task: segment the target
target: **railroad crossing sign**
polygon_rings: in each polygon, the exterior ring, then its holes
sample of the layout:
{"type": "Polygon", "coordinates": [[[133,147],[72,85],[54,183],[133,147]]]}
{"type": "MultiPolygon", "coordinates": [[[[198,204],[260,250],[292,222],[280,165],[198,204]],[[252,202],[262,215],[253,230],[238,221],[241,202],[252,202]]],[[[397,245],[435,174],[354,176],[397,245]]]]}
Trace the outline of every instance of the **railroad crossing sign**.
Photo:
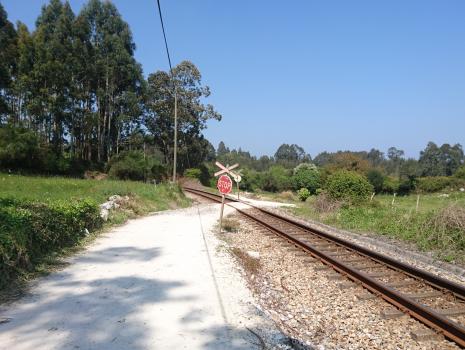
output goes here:
{"type": "Polygon", "coordinates": [[[231,171],[239,166],[239,164],[235,164],[231,166],[225,166],[219,162],[214,163],[222,170],[215,173],[215,177],[220,176],[218,180],[217,187],[222,195],[222,201],[220,217],[220,223],[219,228],[220,234],[222,229],[222,223],[224,208],[225,195],[231,193],[233,185],[231,179],[228,174],[232,176],[236,182],[238,184],[242,179],[240,175],[231,171]]]}
{"type": "Polygon", "coordinates": [[[237,163],[231,166],[225,166],[219,162],[218,161],[215,163],[221,170],[215,173],[214,175],[215,177],[219,176],[223,174],[229,174],[233,177],[235,178],[238,175],[231,171],[239,166],[237,163]]]}
{"type": "Polygon", "coordinates": [[[231,193],[233,184],[231,179],[229,176],[225,175],[221,175],[217,183],[217,187],[221,194],[224,195],[231,193]]]}

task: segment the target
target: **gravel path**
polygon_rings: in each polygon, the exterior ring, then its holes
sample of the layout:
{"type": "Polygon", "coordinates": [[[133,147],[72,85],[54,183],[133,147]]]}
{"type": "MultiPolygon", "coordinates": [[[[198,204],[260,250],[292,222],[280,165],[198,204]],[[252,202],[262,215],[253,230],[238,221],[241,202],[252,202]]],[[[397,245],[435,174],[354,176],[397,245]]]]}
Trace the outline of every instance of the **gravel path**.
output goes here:
{"type": "Polygon", "coordinates": [[[171,211],[132,221],[107,233],[101,237],[85,252],[70,259],[68,267],[36,282],[29,295],[19,301],[0,309],[0,349],[186,349],[262,349],[264,340],[270,349],[287,349],[282,344],[285,340],[277,328],[257,307],[238,270],[224,247],[224,243],[216,239],[212,231],[218,218],[218,205],[199,205],[188,209],[171,211]]]}
{"type": "Polygon", "coordinates": [[[455,344],[444,340],[418,342],[411,338],[411,331],[426,330],[428,329],[407,315],[397,319],[385,319],[380,315],[383,311],[392,310],[390,305],[379,299],[361,301],[355,296],[365,291],[360,287],[341,289],[340,284],[344,282],[330,277],[335,274],[320,268],[324,265],[317,263],[309,263],[305,254],[300,250],[291,247],[259,226],[238,216],[242,226],[239,232],[227,234],[226,239],[231,249],[238,257],[247,273],[248,280],[255,297],[263,308],[287,335],[301,341],[313,349],[422,349],[459,349],[455,344]],[[254,264],[250,261],[258,256],[254,264]]]}

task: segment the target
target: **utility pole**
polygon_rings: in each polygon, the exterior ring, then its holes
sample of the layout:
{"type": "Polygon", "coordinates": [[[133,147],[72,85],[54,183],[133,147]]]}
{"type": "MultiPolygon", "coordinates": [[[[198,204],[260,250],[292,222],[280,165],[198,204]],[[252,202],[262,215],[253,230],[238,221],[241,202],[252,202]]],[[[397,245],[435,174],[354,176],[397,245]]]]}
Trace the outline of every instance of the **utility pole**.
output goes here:
{"type": "Polygon", "coordinates": [[[177,89],[173,74],[172,73],[172,77],[174,86],[174,145],[173,176],[173,183],[177,182],[176,181],[177,160],[177,133],[178,129],[177,120],[177,89]]]}
{"type": "Polygon", "coordinates": [[[160,0],[157,0],[157,5],[164,39],[165,47],[169,65],[174,91],[174,142],[173,177],[173,183],[177,182],[176,181],[177,159],[177,135],[178,131],[177,114],[177,89],[176,82],[171,62],[165,30],[164,26],[162,13],[161,9],[160,0]]]}

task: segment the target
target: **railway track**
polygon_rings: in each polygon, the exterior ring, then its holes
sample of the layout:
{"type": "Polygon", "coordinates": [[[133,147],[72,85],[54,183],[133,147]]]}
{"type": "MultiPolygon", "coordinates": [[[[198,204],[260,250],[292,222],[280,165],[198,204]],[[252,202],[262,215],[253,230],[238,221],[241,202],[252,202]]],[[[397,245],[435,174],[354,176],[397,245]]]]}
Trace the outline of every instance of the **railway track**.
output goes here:
{"type": "MultiPolygon", "coordinates": [[[[465,348],[465,287],[417,268],[342,239],[294,220],[264,209],[242,202],[248,205],[251,209],[241,209],[234,207],[238,212],[276,234],[294,246],[310,254],[315,260],[321,262],[356,284],[362,286],[371,293],[365,297],[370,298],[380,297],[395,307],[400,311],[411,316],[424,324],[437,333],[465,348]]],[[[198,189],[185,187],[185,191],[204,197],[217,202],[221,202],[221,196],[198,189]]],[[[240,201],[227,197],[226,204],[240,201]]]]}

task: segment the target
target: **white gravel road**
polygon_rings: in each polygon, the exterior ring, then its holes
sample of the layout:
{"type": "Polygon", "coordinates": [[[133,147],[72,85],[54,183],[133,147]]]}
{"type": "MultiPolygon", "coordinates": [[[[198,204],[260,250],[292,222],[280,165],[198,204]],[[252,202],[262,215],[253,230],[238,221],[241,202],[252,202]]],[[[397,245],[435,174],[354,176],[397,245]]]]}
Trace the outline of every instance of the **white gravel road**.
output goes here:
{"type": "Polygon", "coordinates": [[[218,218],[218,205],[200,205],[188,209],[166,212],[132,221],[107,233],[101,237],[85,252],[70,259],[68,267],[36,282],[29,295],[10,305],[0,308],[0,349],[7,349],[196,349],[261,349],[259,339],[253,333],[261,334],[266,338],[279,338],[280,334],[255,306],[252,298],[229,255],[221,251],[221,244],[211,232],[218,218]]]}

